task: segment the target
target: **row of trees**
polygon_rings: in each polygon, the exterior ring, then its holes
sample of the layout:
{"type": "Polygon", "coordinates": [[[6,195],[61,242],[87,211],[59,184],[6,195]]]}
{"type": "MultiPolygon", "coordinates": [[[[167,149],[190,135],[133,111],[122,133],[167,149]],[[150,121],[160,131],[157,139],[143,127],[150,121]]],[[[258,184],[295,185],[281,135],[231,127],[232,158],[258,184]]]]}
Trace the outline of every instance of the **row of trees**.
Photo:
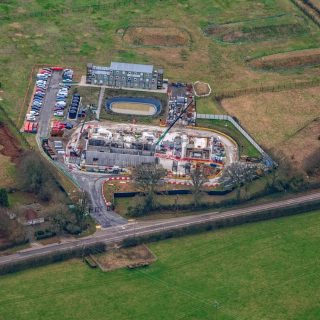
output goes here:
{"type": "MultiPolygon", "coordinates": [[[[135,216],[144,215],[153,210],[156,206],[155,196],[163,184],[163,179],[166,175],[166,170],[161,166],[157,164],[143,164],[134,168],[132,174],[136,187],[144,196],[144,201],[136,206],[128,208],[128,215],[135,216]]],[[[248,191],[248,184],[260,175],[263,174],[263,170],[256,164],[252,164],[241,162],[235,162],[225,168],[221,177],[220,182],[223,187],[227,189],[236,189],[236,197],[238,201],[240,200],[242,187],[244,187],[245,193],[246,195],[248,191]]],[[[192,183],[191,190],[193,198],[193,204],[195,208],[199,207],[203,194],[204,184],[209,181],[209,174],[204,165],[198,165],[195,169],[191,171],[190,175],[192,183]]]]}

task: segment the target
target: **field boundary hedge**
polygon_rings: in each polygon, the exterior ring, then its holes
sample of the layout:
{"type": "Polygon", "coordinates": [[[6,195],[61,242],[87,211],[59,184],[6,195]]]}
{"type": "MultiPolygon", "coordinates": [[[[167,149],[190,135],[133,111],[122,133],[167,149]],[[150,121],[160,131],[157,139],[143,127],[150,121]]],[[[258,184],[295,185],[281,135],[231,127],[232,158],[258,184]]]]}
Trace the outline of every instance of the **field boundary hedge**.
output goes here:
{"type": "Polygon", "coordinates": [[[106,251],[106,246],[103,242],[99,242],[94,244],[84,245],[79,244],[77,247],[73,248],[61,249],[55,252],[48,252],[35,257],[31,257],[25,256],[25,258],[21,260],[13,262],[8,261],[6,264],[0,266],[0,275],[11,273],[24,270],[29,268],[41,266],[46,265],[52,263],[59,262],[67,260],[74,258],[79,258],[84,257],[88,255],[96,253],[98,251],[106,251]]]}
{"type": "Polygon", "coordinates": [[[228,217],[223,217],[219,220],[204,222],[184,227],[173,227],[172,229],[153,233],[136,237],[134,236],[126,238],[122,242],[122,246],[125,247],[135,246],[140,244],[158,241],[172,238],[201,233],[201,232],[217,230],[223,228],[235,226],[250,223],[262,221],[294,215],[316,210],[320,208],[320,199],[318,201],[301,205],[294,205],[289,207],[273,209],[253,213],[243,214],[238,216],[228,217]]]}
{"type": "Polygon", "coordinates": [[[308,81],[301,82],[295,83],[285,83],[276,85],[268,86],[252,87],[250,88],[238,89],[222,92],[216,92],[215,95],[215,99],[218,101],[229,98],[234,98],[245,95],[261,93],[270,92],[279,92],[294,89],[304,89],[314,87],[316,87],[320,85],[320,78],[318,78],[308,81]]]}

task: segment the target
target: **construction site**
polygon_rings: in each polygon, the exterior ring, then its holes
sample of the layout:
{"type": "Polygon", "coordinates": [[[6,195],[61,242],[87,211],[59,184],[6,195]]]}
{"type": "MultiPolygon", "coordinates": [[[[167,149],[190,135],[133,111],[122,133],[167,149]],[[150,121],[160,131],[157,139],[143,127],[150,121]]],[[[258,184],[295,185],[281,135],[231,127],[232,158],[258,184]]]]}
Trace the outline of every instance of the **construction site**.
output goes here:
{"type": "Polygon", "coordinates": [[[112,173],[129,172],[131,168],[141,164],[152,163],[161,164],[170,174],[187,178],[193,167],[200,163],[212,168],[218,168],[220,172],[224,166],[238,160],[237,146],[231,139],[212,131],[178,126],[172,127],[170,131],[164,127],[140,125],[131,125],[107,122],[103,123],[91,122],[76,129],[67,144],[64,158],[67,164],[84,171],[112,173]]]}

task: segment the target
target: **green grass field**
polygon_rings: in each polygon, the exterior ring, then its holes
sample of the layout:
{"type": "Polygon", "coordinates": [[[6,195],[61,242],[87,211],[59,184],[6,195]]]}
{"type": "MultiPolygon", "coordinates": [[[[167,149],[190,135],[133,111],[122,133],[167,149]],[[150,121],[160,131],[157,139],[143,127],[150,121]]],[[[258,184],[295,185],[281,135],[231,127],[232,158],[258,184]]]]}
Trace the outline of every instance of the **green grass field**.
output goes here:
{"type": "Polygon", "coordinates": [[[197,126],[202,127],[210,128],[216,130],[217,130],[228,135],[234,139],[237,143],[239,147],[240,156],[244,156],[253,157],[259,158],[261,155],[257,149],[242,135],[232,123],[226,120],[216,120],[202,119],[198,119],[197,122],[197,126]]]}
{"type": "Polygon", "coordinates": [[[102,320],[111,319],[123,320],[135,319],[190,319],[259,320],[263,319],[300,320],[315,320],[320,318],[320,280],[319,276],[320,250],[320,210],[307,214],[237,227],[213,232],[155,243],[149,246],[159,259],[148,268],[131,271],[122,269],[108,274],[89,267],[78,260],[61,263],[0,277],[0,320],[12,319],[18,320],[89,319],[102,320]],[[219,305],[218,310],[214,306],[216,300],[219,305]]]}
{"type": "Polygon", "coordinates": [[[263,84],[267,85],[306,80],[311,79],[318,75],[319,68],[310,68],[287,74],[274,72],[267,73],[250,70],[245,62],[250,59],[276,53],[318,47],[320,38],[319,29],[309,20],[288,0],[261,0],[257,1],[239,0],[214,1],[204,0],[200,2],[195,0],[177,1],[171,0],[163,2],[154,0],[122,1],[52,0],[30,1],[17,0],[13,1],[1,1],[0,6],[0,62],[3,105],[14,119],[18,119],[21,108],[25,107],[24,98],[32,68],[41,65],[60,65],[75,68],[77,76],[84,74],[87,61],[107,65],[111,60],[116,61],[159,64],[164,67],[166,77],[173,81],[208,81],[216,93],[227,89],[244,88],[263,84]],[[184,48],[174,47],[133,47],[123,40],[122,36],[126,28],[145,25],[151,27],[184,28],[190,35],[190,45],[184,48]],[[223,32],[227,28],[244,33],[245,41],[236,41],[232,44],[222,41],[218,41],[205,34],[204,29],[210,25],[221,27],[223,32]]]}
{"type": "MultiPolygon", "coordinates": [[[[34,75],[38,67],[45,65],[57,65],[74,68],[76,81],[85,73],[86,64],[90,62],[107,65],[112,61],[147,63],[163,66],[165,73],[165,77],[172,81],[193,82],[198,80],[208,82],[216,95],[232,90],[264,86],[275,86],[285,83],[305,82],[319,79],[319,66],[277,71],[256,70],[248,65],[248,61],[268,55],[320,47],[320,29],[309,19],[289,0],[229,0],[221,1],[203,0],[167,1],[145,0],[102,0],[98,1],[78,0],[15,0],[0,2],[0,88],[1,104],[17,125],[21,127],[33,86],[32,70],[34,75]],[[151,27],[155,30],[161,29],[176,30],[183,29],[191,40],[185,46],[163,45],[163,38],[154,36],[153,41],[159,41],[159,46],[131,46],[123,37],[127,29],[136,27],[151,27]],[[213,33],[209,35],[206,28],[214,26],[213,33]]],[[[221,107],[214,104],[210,98],[199,100],[198,107],[200,112],[217,113],[226,113],[221,107]]],[[[116,121],[127,121],[132,122],[132,118],[108,114],[102,109],[101,118],[116,121]]],[[[88,94],[82,101],[96,103],[98,95],[97,90],[84,90],[88,94]]],[[[140,117],[137,122],[142,123],[159,124],[157,120],[140,117]]],[[[257,124],[262,116],[257,113],[257,124]]]]}

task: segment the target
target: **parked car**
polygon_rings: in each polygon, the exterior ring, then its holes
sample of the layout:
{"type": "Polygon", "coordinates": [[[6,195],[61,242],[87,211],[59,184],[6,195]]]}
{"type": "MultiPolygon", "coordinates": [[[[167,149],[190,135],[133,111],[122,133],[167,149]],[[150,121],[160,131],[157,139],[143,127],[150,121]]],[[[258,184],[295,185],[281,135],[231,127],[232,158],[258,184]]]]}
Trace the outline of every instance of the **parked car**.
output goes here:
{"type": "Polygon", "coordinates": [[[31,115],[27,115],[26,119],[27,121],[31,121],[32,122],[36,120],[36,117],[31,115]]]}
{"type": "Polygon", "coordinates": [[[65,124],[65,128],[68,129],[72,129],[73,128],[73,124],[69,122],[66,122],[65,124]]]}
{"type": "Polygon", "coordinates": [[[66,106],[66,102],[64,101],[60,101],[56,102],[55,106],[66,106]]]}
{"type": "Polygon", "coordinates": [[[45,93],[40,91],[35,92],[35,95],[33,96],[38,97],[42,97],[42,99],[45,95],[45,93]]]}

